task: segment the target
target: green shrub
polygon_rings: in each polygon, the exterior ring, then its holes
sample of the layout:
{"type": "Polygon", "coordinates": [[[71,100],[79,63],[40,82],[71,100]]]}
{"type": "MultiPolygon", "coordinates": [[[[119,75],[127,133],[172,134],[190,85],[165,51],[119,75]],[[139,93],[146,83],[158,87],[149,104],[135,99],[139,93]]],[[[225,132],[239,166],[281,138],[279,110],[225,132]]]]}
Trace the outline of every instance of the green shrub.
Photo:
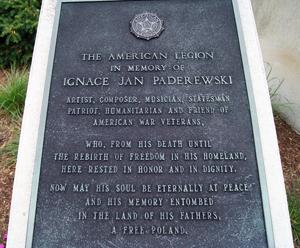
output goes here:
{"type": "Polygon", "coordinates": [[[296,244],[300,246],[300,200],[296,193],[293,193],[288,195],[289,210],[290,214],[292,228],[294,240],[296,244]]]}
{"type": "Polygon", "coordinates": [[[5,80],[4,84],[0,88],[0,108],[6,112],[11,115],[12,118],[17,119],[21,117],[22,115],[25,101],[26,93],[28,78],[28,70],[24,68],[25,69],[16,69],[12,68],[10,71],[5,73],[5,80]]]}
{"type": "Polygon", "coordinates": [[[24,65],[30,62],[33,48],[39,13],[40,4],[41,0],[0,0],[0,68],[7,68],[13,65],[24,65]]]}

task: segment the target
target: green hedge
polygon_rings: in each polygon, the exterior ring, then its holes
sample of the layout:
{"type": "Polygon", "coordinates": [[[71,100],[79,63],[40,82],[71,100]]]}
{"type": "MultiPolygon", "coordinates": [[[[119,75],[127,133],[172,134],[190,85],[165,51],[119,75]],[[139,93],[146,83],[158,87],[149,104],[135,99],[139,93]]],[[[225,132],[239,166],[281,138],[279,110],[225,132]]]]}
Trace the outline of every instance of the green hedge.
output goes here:
{"type": "Polygon", "coordinates": [[[0,0],[0,68],[7,68],[13,65],[19,66],[20,65],[24,65],[29,63],[31,59],[37,25],[38,21],[40,5],[41,5],[41,0],[0,0]]]}

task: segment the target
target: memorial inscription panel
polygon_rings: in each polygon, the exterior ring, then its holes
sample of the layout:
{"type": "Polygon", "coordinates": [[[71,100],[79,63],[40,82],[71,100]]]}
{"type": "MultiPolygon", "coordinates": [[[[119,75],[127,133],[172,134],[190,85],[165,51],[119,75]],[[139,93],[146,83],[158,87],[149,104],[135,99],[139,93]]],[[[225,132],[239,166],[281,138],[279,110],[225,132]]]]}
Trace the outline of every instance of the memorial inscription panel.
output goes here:
{"type": "Polygon", "coordinates": [[[77,247],[267,247],[267,240],[259,176],[248,96],[233,6],[230,0],[175,1],[123,1],[63,2],[60,10],[48,103],[32,240],[32,247],[77,247]]]}

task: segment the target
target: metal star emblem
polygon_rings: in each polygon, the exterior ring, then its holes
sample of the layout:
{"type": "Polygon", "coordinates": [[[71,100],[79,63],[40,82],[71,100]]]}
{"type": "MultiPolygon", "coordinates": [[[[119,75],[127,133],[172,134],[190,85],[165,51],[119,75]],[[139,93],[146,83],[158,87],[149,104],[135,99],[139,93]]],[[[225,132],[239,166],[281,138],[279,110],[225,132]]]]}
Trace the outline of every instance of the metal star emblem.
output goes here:
{"type": "Polygon", "coordinates": [[[148,40],[159,37],[162,32],[164,29],[163,25],[163,21],[156,15],[158,14],[148,12],[144,12],[135,16],[130,22],[131,27],[130,28],[131,33],[132,33],[138,38],[148,40]]]}

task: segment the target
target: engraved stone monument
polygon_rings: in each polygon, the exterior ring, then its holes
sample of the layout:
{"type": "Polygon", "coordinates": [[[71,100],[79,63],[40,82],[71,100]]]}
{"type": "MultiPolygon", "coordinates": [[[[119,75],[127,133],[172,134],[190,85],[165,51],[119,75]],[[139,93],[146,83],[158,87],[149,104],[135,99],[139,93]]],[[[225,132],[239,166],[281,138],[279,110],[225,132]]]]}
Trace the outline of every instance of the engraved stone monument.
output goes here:
{"type": "Polygon", "coordinates": [[[43,4],[32,65],[21,138],[13,197],[8,239],[8,248],[32,247],[37,248],[78,248],[185,247],[226,247],[235,248],[293,247],[281,167],[268,93],[250,2],[245,0],[209,0],[103,1],[47,0],[43,4]]]}

